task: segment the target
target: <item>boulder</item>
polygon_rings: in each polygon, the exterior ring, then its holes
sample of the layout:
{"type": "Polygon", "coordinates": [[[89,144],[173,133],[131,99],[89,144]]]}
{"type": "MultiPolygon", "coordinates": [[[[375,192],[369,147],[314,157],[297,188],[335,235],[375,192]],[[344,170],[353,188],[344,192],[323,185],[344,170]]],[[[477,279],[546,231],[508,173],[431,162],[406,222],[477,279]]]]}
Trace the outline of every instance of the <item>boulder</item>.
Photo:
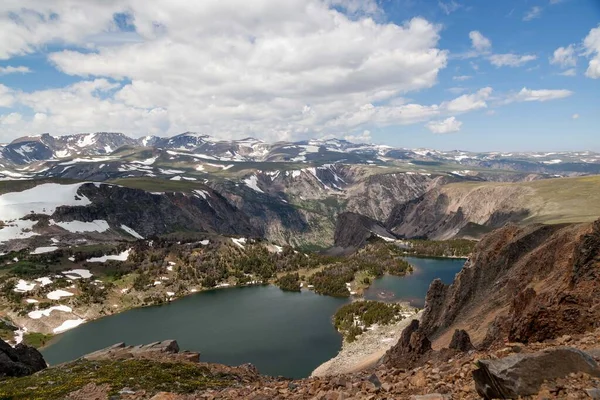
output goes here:
{"type": "Polygon", "coordinates": [[[457,329],[454,333],[450,343],[449,348],[462,352],[467,352],[475,349],[471,342],[470,337],[466,331],[457,329]]]}
{"type": "Polygon", "coordinates": [[[568,347],[559,347],[535,353],[525,354],[517,354],[500,359],[492,360],[478,360],[478,369],[472,372],[478,394],[485,399],[513,399],[522,396],[530,396],[538,393],[541,385],[545,380],[552,380],[564,377],[572,373],[584,373],[600,378],[600,370],[594,359],[586,353],[577,349],[568,347]]]}
{"type": "Polygon", "coordinates": [[[417,366],[424,358],[428,354],[432,351],[431,343],[424,332],[420,328],[420,324],[418,320],[413,320],[403,331],[397,344],[392,347],[385,355],[381,361],[385,364],[394,367],[411,368],[417,366]]]}
{"type": "Polygon", "coordinates": [[[32,347],[22,344],[18,344],[14,349],[0,338],[0,377],[4,377],[8,376],[13,377],[18,377],[30,375],[47,367],[47,365],[43,357],[39,351],[32,347]]]}

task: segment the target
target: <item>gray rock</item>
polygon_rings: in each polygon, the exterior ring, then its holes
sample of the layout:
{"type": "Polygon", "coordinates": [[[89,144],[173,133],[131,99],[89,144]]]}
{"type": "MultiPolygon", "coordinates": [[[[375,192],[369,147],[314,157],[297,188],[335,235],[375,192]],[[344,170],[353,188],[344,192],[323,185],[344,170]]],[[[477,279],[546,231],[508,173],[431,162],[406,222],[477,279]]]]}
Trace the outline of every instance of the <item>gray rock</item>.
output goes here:
{"type": "Polygon", "coordinates": [[[23,344],[19,344],[13,348],[4,341],[0,339],[0,378],[8,376],[13,377],[17,377],[30,375],[47,367],[47,365],[43,357],[39,351],[32,347],[23,344]]]}
{"type": "Polygon", "coordinates": [[[587,394],[591,399],[596,400],[600,400],[600,389],[596,388],[592,388],[594,389],[587,389],[585,390],[587,394]]]}
{"type": "Polygon", "coordinates": [[[485,399],[512,399],[522,396],[527,396],[536,394],[544,380],[548,381],[567,376],[568,374],[582,372],[593,376],[600,377],[600,370],[597,364],[591,356],[575,348],[564,347],[551,349],[536,353],[526,354],[517,354],[497,360],[478,360],[479,369],[472,372],[477,392],[485,399]]]}
{"type": "Polygon", "coordinates": [[[410,397],[410,400],[449,400],[451,396],[435,393],[434,394],[420,395],[414,395],[410,397]]]}

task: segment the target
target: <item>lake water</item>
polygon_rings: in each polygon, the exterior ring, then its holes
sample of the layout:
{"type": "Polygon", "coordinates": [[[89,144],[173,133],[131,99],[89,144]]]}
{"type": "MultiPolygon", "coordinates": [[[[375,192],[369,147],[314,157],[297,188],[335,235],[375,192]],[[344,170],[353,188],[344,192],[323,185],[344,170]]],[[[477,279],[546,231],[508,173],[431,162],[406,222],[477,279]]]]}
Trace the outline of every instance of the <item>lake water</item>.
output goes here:
{"type": "Polygon", "coordinates": [[[264,374],[285,376],[295,378],[308,376],[317,366],[335,356],[341,347],[341,337],[333,327],[331,319],[336,310],[348,300],[318,295],[306,290],[300,293],[284,292],[273,286],[256,286],[208,291],[182,298],[167,305],[136,309],[84,324],[59,336],[55,342],[42,351],[47,362],[52,365],[75,359],[83,355],[119,342],[124,342],[130,345],[144,344],[169,339],[176,339],[181,349],[201,352],[201,361],[237,365],[250,362],[264,374]]]}
{"type": "Polygon", "coordinates": [[[464,259],[423,258],[411,257],[406,257],[406,260],[415,267],[415,271],[411,274],[403,277],[393,276],[385,276],[375,280],[365,293],[365,298],[369,300],[392,301],[408,301],[415,307],[423,308],[425,296],[430,284],[434,279],[439,278],[446,284],[452,283],[456,274],[461,270],[465,263],[464,259]]]}
{"type": "MultiPolygon", "coordinates": [[[[341,347],[341,337],[333,328],[332,317],[337,309],[349,300],[317,295],[309,291],[299,293],[282,291],[275,286],[256,286],[207,291],[188,296],[166,305],[136,309],[87,323],[58,336],[55,342],[42,351],[46,361],[52,365],[71,360],[119,342],[135,345],[170,339],[177,340],[181,349],[200,352],[202,361],[236,365],[252,363],[264,374],[285,376],[295,378],[308,376],[317,366],[335,356],[341,347]]],[[[422,307],[430,282],[439,277],[446,283],[451,283],[466,261],[461,259],[431,259],[410,257],[406,260],[416,267],[414,273],[405,277],[385,276],[374,281],[364,295],[368,300],[409,301],[416,307],[422,307]]]]}

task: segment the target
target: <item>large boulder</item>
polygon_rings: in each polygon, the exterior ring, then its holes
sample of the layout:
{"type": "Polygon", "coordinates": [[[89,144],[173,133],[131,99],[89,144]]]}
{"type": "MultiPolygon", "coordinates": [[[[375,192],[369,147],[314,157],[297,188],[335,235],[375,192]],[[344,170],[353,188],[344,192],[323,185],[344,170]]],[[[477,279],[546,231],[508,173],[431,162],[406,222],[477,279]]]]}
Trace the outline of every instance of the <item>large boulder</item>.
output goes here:
{"type": "Polygon", "coordinates": [[[43,357],[39,351],[32,347],[23,344],[19,344],[14,348],[7,344],[7,343],[0,339],[0,377],[18,377],[30,375],[47,367],[47,365],[43,357]]]}
{"type": "Polygon", "coordinates": [[[470,337],[466,331],[457,329],[454,333],[450,343],[449,348],[455,350],[462,352],[467,352],[475,349],[471,342],[470,337]]]}
{"type": "Polygon", "coordinates": [[[526,354],[517,354],[505,358],[493,360],[478,360],[478,369],[472,372],[478,394],[485,399],[514,399],[520,396],[529,396],[538,393],[541,385],[545,380],[552,380],[564,377],[572,373],[584,373],[600,378],[600,370],[594,359],[589,355],[575,348],[561,347],[536,353],[526,354]]]}

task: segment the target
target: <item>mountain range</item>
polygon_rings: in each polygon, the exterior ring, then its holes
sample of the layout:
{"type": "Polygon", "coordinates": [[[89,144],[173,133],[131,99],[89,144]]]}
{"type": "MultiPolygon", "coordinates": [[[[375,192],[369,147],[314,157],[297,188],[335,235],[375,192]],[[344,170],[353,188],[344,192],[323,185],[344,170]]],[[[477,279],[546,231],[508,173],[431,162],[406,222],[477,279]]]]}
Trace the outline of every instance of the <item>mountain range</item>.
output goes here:
{"type": "Polygon", "coordinates": [[[146,137],[135,139],[120,133],[98,132],[54,137],[48,134],[22,137],[0,147],[0,203],[6,211],[0,213],[0,251],[50,245],[52,239],[65,243],[128,240],[183,231],[249,236],[310,249],[335,247],[344,248],[360,246],[370,237],[446,239],[456,237],[475,238],[508,222],[585,222],[600,214],[596,177],[588,175],[600,174],[600,154],[589,152],[520,153],[413,150],[370,144],[356,144],[338,139],[267,143],[251,138],[221,142],[206,135],[188,132],[170,138],[146,137]],[[86,205],[72,204],[71,196],[88,199],[86,205]],[[92,224],[101,221],[102,229],[76,224],[92,224]],[[47,200],[45,191],[57,193],[47,200]],[[16,207],[19,213],[8,212],[16,207]]]}

